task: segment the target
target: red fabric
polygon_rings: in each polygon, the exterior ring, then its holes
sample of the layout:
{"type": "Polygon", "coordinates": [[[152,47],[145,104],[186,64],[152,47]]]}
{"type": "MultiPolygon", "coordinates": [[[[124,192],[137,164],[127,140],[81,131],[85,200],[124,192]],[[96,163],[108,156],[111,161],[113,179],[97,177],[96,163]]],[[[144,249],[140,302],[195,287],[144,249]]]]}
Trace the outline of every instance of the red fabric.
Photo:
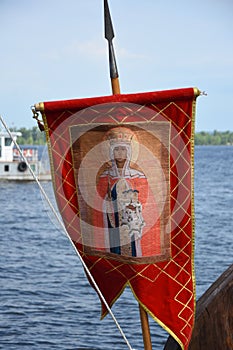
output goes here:
{"type": "MultiPolygon", "coordinates": [[[[193,259],[194,222],[193,203],[193,147],[195,94],[193,88],[166,91],[101,97],[63,101],[45,102],[43,117],[50,147],[54,187],[58,205],[68,232],[108,302],[111,306],[128,283],[136,298],[149,313],[156,320],[177,340],[183,349],[187,349],[190,339],[194,321],[195,295],[193,259]],[[135,260],[123,260],[104,254],[88,254],[83,244],[83,236],[81,219],[92,212],[93,221],[102,222],[98,215],[98,211],[94,213],[84,201],[77,183],[78,179],[74,169],[81,165],[74,164],[73,143],[70,128],[79,125],[83,128],[97,125],[128,126],[129,122],[138,125],[145,122],[149,124],[155,121],[162,123],[166,122],[170,124],[169,145],[169,173],[167,181],[169,187],[170,257],[150,263],[139,263],[135,260]],[[141,107],[146,108],[145,112],[141,113],[141,107]]],[[[82,150],[84,159],[93,145],[86,149],[82,150]]],[[[106,308],[102,304],[102,316],[106,314],[106,308]]],[[[97,130],[94,137],[99,138],[97,130]]],[[[100,193],[101,197],[105,195],[100,193]]]]}

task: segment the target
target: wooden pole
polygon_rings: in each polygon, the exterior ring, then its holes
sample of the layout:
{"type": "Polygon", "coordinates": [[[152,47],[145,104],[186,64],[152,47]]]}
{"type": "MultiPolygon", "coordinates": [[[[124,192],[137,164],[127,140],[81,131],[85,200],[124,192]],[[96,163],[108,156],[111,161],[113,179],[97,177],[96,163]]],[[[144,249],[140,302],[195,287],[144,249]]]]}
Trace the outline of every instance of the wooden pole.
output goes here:
{"type": "Polygon", "coordinates": [[[120,88],[119,79],[117,78],[112,78],[111,80],[112,90],[113,94],[120,94],[120,88]]]}
{"type": "MultiPolygon", "coordinates": [[[[141,324],[143,338],[144,346],[144,350],[152,350],[152,346],[150,332],[148,316],[147,312],[143,309],[143,308],[139,303],[139,308],[141,324]]],[[[116,94],[120,94],[120,86],[118,77],[116,78],[111,78],[112,90],[113,95],[116,94]]]]}
{"type": "MultiPolygon", "coordinates": [[[[144,350],[152,350],[152,346],[150,332],[148,316],[147,312],[143,309],[141,305],[139,304],[140,317],[141,323],[142,332],[144,345],[144,350]]],[[[116,94],[120,94],[120,86],[118,77],[116,78],[111,78],[112,90],[113,95],[116,94]]]]}
{"type": "MultiPolygon", "coordinates": [[[[120,94],[120,89],[119,78],[116,61],[113,45],[112,41],[114,37],[114,33],[111,18],[107,0],[104,0],[105,30],[105,37],[108,41],[109,45],[109,56],[110,74],[112,89],[112,93],[113,95],[118,94],[120,94]]],[[[141,323],[143,338],[144,346],[144,350],[152,350],[152,346],[151,341],[149,325],[148,316],[147,312],[143,309],[141,305],[139,303],[139,307],[141,323]]]]}
{"type": "Polygon", "coordinates": [[[143,307],[139,304],[140,317],[141,321],[142,332],[144,345],[144,350],[152,350],[152,346],[150,332],[148,316],[147,312],[143,309],[143,307]]]}

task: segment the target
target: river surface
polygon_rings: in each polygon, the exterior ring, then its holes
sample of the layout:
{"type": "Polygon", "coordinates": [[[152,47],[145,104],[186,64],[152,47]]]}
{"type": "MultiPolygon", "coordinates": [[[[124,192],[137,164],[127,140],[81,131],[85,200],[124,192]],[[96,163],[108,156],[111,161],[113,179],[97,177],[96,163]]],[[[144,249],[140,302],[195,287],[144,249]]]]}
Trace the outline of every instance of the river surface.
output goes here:
{"type": "MultiPolygon", "coordinates": [[[[87,281],[81,265],[67,237],[60,231],[59,227],[41,196],[40,191],[35,183],[16,183],[0,182],[0,197],[1,201],[0,222],[0,350],[77,350],[81,349],[104,350],[123,350],[128,348],[110,316],[100,322],[100,304],[96,294],[87,281]]],[[[196,294],[198,299],[225,269],[233,263],[233,147],[201,146],[195,148],[195,204],[196,226],[195,255],[196,277],[196,294]]],[[[143,349],[141,331],[137,304],[130,290],[126,289],[114,306],[113,311],[132,347],[137,350],[143,349]]],[[[162,349],[168,336],[151,318],[150,321],[153,350],[162,349]]],[[[48,195],[52,198],[52,183],[43,184],[48,195]]]]}

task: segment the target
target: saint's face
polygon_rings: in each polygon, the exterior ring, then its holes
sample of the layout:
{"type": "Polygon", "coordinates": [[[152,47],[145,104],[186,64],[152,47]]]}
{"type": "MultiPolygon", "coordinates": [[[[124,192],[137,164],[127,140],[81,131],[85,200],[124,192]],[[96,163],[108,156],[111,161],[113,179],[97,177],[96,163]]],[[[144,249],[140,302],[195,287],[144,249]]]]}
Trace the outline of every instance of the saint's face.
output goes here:
{"type": "Polygon", "coordinates": [[[125,161],[127,157],[127,150],[125,146],[118,146],[114,148],[114,159],[118,162],[125,162],[125,161]]]}

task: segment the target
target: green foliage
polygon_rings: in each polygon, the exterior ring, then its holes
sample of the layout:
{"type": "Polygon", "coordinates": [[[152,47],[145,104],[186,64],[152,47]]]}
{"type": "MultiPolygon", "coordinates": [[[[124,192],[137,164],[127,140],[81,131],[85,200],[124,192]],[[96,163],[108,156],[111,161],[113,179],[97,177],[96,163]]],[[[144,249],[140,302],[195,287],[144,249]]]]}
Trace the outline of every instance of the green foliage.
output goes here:
{"type": "Polygon", "coordinates": [[[227,131],[221,132],[214,130],[215,131],[211,133],[209,132],[204,132],[204,131],[196,133],[195,136],[195,145],[233,145],[233,132],[227,131]]]}
{"type": "Polygon", "coordinates": [[[36,126],[30,129],[27,129],[24,127],[17,129],[14,128],[13,132],[14,131],[21,132],[22,136],[18,137],[17,139],[17,143],[21,145],[43,145],[47,142],[46,141],[45,133],[40,131],[38,127],[36,126]]]}

